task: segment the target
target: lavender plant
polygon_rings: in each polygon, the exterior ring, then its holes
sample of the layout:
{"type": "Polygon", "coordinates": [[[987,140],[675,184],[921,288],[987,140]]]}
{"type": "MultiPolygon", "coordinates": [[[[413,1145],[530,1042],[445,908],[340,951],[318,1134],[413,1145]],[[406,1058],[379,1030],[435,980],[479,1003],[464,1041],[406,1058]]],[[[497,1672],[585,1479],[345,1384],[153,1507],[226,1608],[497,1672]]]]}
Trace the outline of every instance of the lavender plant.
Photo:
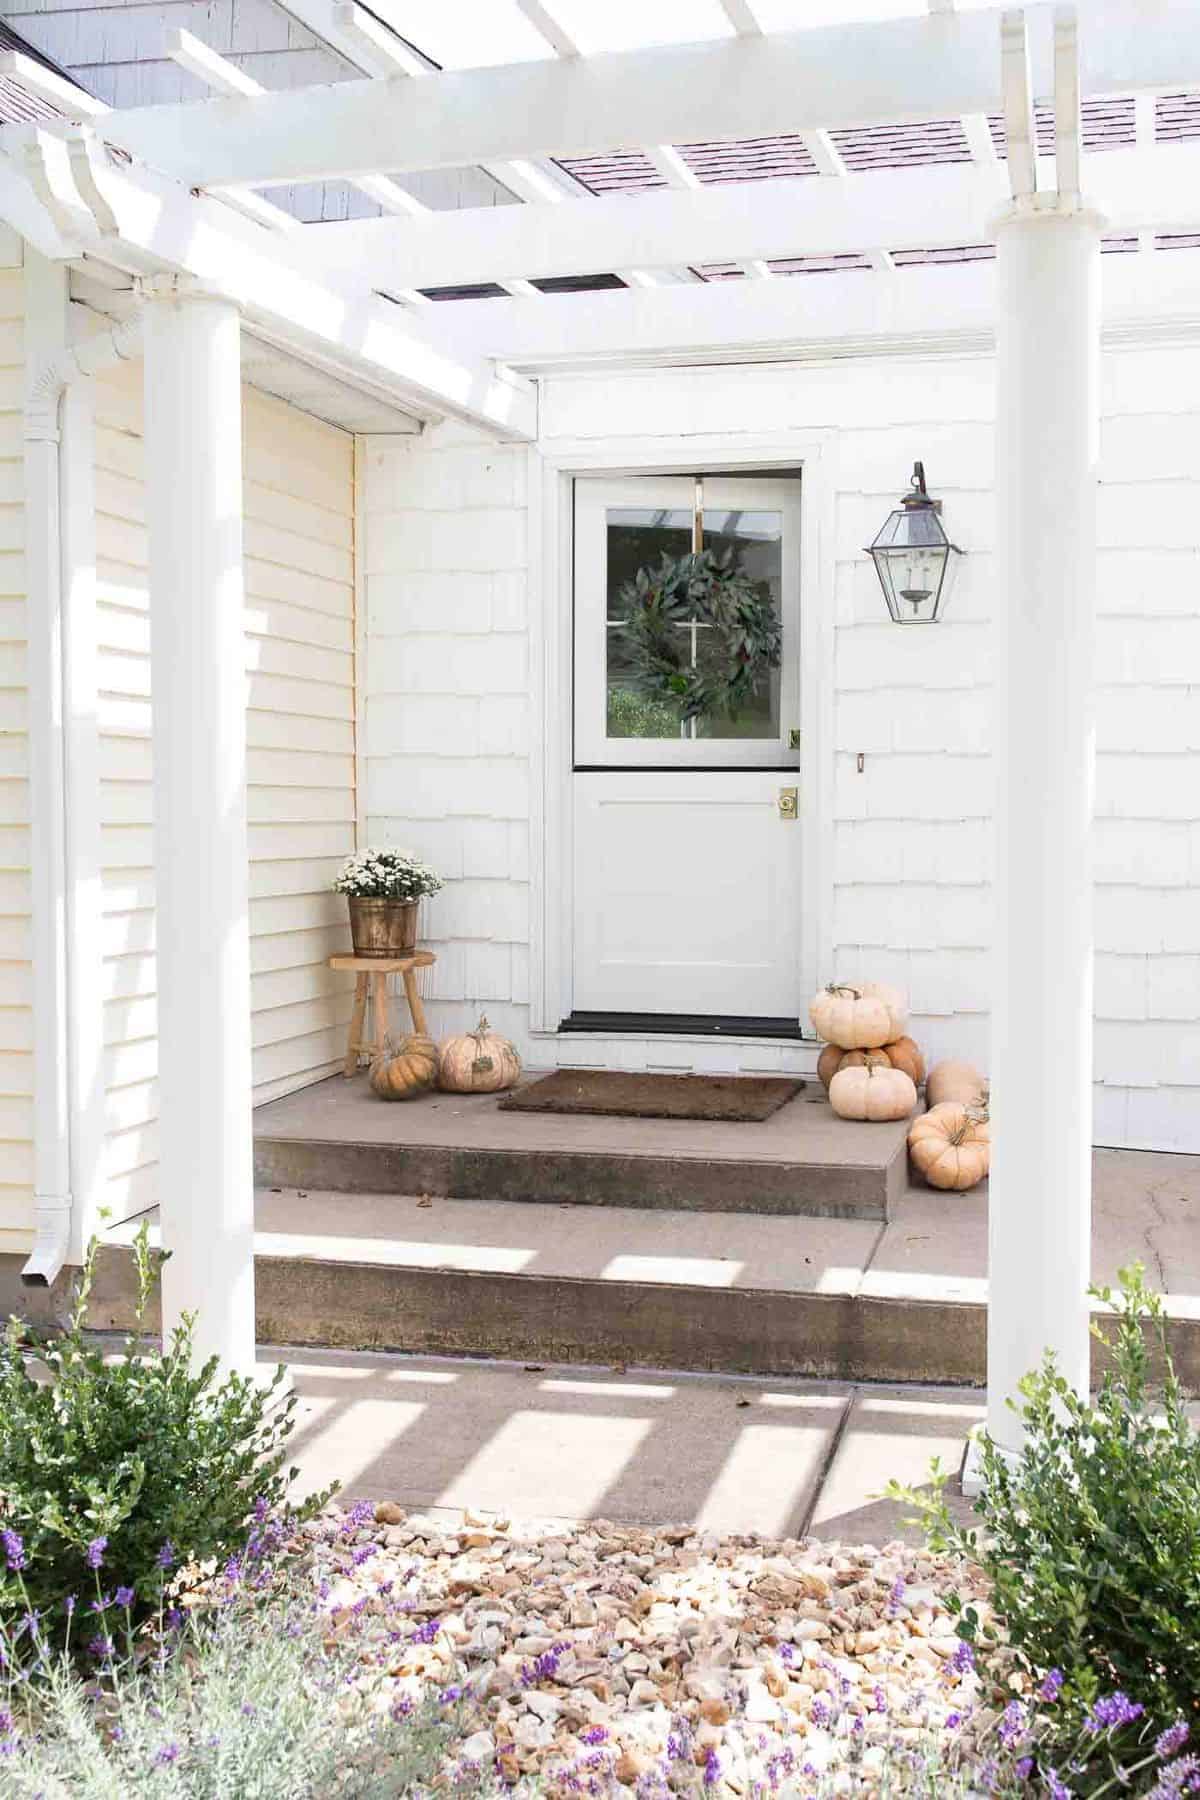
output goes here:
{"type": "MultiPolygon", "coordinates": [[[[0,1623],[9,1626],[30,1611],[43,1620],[44,1633],[64,1638],[65,1606],[72,1595],[84,1609],[109,1589],[109,1570],[129,1597],[123,1608],[135,1622],[157,1602],[165,1554],[181,1561],[225,1557],[244,1540],[254,1505],[280,1510],[296,1470],[285,1468],[287,1440],[294,1427],[295,1397],[281,1400],[282,1367],[266,1389],[233,1373],[220,1380],[215,1357],[196,1370],[192,1362],[193,1319],[187,1317],[160,1352],[143,1331],[158,1267],[144,1226],[133,1245],[139,1287],[134,1330],[117,1355],[88,1338],[86,1324],[97,1246],[90,1244],[67,1329],[32,1348],[20,1321],[12,1321],[0,1342],[0,1623]]],[[[316,1495],[297,1511],[296,1518],[310,1516],[329,1496],[316,1495]]]]}
{"type": "MultiPolygon", "coordinates": [[[[983,1439],[984,1485],[978,1507],[983,1530],[956,1526],[944,1499],[945,1472],[935,1465],[929,1491],[889,1484],[888,1495],[916,1506],[933,1549],[952,1551],[980,1565],[989,1577],[1009,1641],[1027,1670],[1061,1669],[1065,1702],[1075,1702],[1072,1718],[1096,1706],[1099,1695],[1121,1692],[1159,1720],[1200,1720],[1200,1439],[1188,1418],[1183,1393],[1169,1353],[1162,1301],[1147,1288],[1141,1264],[1120,1271],[1120,1291],[1095,1287],[1092,1295],[1116,1313],[1115,1334],[1092,1327],[1110,1354],[1095,1402],[1081,1399],[1059,1373],[1052,1355],[1021,1383],[1018,1409],[1025,1433],[1021,1459],[1008,1459],[988,1436],[983,1439]],[[1153,1379],[1154,1349],[1164,1373],[1160,1384],[1153,1379]]],[[[969,1607],[960,1618],[960,1635],[976,1636],[979,1622],[969,1607]]]]}
{"type": "Polygon", "coordinates": [[[290,1523],[264,1515],[245,1544],[180,1611],[174,1605],[170,1575],[160,1570],[158,1604],[139,1629],[127,1606],[108,1605],[99,1629],[84,1607],[63,1609],[67,1640],[56,1646],[44,1620],[21,1620],[4,1636],[0,1683],[0,1792],[14,1800],[133,1800],[185,1795],[200,1800],[372,1800],[431,1791],[442,1768],[452,1768],[457,1792],[469,1796],[494,1791],[489,1770],[455,1756],[469,1706],[456,1686],[433,1690],[416,1702],[388,1680],[396,1643],[413,1633],[398,1597],[375,1612],[363,1606],[341,1615],[329,1606],[328,1585],[304,1558],[289,1557],[290,1523]],[[85,1652],[90,1671],[82,1674],[69,1639],[74,1630],[105,1634],[85,1652]]]}

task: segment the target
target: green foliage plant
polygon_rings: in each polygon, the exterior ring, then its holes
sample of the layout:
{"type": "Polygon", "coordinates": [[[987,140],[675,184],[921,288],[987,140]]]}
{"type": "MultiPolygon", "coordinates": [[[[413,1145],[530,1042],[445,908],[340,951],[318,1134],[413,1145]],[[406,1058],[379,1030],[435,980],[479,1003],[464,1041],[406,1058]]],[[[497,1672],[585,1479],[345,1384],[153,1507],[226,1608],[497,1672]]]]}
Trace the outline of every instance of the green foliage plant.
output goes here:
{"type": "MultiPolygon", "coordinates": [[[[160,1351],[143,1329],[159,1266],[144,1224],[132,1246],[139,1285],[134,1328],[117,1353],[88,1336],[86,1321],[98,1247],[92,1240],[66,1329],[31,1348],[22,1322],[13,1319],[0,1341],[0,1624],[33,1608],[47,1633],[60,1632],[74,1600],[84,1609],[103,1597],[109,1578],[131,1593],[132,1618],[159,1602],[164,1568],[232,1555],[243,1542],[252,1516],[282,1509],[295,1469],[285,1468],[287,1441],[294,1427],[295,1396],[282,1397],[283,1366],[266,1385],[232,1373],[220,1377],[215,1356],[197,1368],[193,1359],[194,1316],[186,1316],[160,1351]]],[[[316,1494],[293,1517],[306,1518],[329,1497],[316,1494]]]]}
{"type": "MultiPolygon", "coordinates": [[[[984,1435],[980,1530],[956,1525],[945,1502],[945,1473],[935,1464],[931,1486],[921,1491],[891,1483],[887,1495],[917,1507],[932,1547],[956,1553],[983,1567],[1009,1642],[1027,1671],[1062,1670],[1064,1699],[1089,1705],[1116,1689],[1163,1721],[1200,1716],[1200,1438],[1187,1415],[1186,1400],[1170,1356],[1162,1300],[1147,1287],[1140,1263],[1121,1269],[1119,1293],[1106,1286],[1090,1290],[1115,1316],[1115,1332],[1092,1326],[1110,1356],[1095,1401],[1078,1397],[1048,1354],[1040,1369],[1023,1378],[1015,1406],[1024,1427],[1023,1455],[1013,1459],[984,1435]]],[[[979,1622],[970,1607],[960,1615],[960,1636],[976,1636],[979,1622]]]]}
{"type": "Polygon", "coordinates": [[[782,627],[768,588],[746,574],[731,549],[721,553],[705,550],[673,559],[665,554],[656,569],[639,568],[634,579],[623,586],[618,597],[625,609],[625,648],[636,688],[652,699],[678,701],[682,720],[704,717],[736,719],[782,656],[782,627]],[[685,628],[698,620],[705,628],[705,655],[701,667],[691,667],[691,633],[685,628]]]}

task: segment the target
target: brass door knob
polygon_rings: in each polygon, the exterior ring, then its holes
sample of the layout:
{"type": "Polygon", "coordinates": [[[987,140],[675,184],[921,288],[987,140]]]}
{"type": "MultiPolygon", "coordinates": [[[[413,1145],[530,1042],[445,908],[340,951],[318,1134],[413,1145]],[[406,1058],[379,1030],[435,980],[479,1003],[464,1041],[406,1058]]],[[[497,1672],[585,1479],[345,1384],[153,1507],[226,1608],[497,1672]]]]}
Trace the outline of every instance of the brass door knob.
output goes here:
{"type": "Polygon", "coordinates": [[[795,821],[798,816],[798,789],[794,787],[783,787],[778,790],[777,801],[779,816],[786,821],[795,821]]]}

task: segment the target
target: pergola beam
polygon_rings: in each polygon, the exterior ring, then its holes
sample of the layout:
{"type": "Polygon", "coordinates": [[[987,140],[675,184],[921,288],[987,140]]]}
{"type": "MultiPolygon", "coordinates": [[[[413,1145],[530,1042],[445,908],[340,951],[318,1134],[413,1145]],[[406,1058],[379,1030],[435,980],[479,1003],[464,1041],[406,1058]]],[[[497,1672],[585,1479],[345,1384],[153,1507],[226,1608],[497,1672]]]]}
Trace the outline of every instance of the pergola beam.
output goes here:
{"type": "MultiPolygon", "coordinates": [[[[615,269],[778,259],[803,254],[833,255],[963,246],[988,241],[995,212],[1007,193],[1004,166],[996,162],[853,174],[836,181],[805,177],[573,200],[560,203],[425,214],[420,219],[343,221],[305,227],[300,253],[313,256],[312,266],[349,277],[364,270],[377,287],[426,287],[600,273],[615,269]]],[[[1107,152],[1089,160],[1088,191],[1114,233],[1154,226],[1162,231],[1200,228],[1200,193],[1192,176],[1196,150],[1184,144],[1107,152]]],[[[1052,186],[1048,167],[1043,185],[1052,186]]]]}
{"type": "MultiPolygon", "coordinates": [[[[498,361],[524,371],[784,358],[810,355],[946,354],[947,350],[990,348],[995,322],[995,263],[989,260],[953,265],[906,267],[883,279],[869,271],[844,271],[757,281],[729,281],[545,298],[535,302],[497,299],[438,306],[435,324],[443,343],[455,354],[498,361]]],[[[1191,340],[1200,326],[1200,253],[1182,251],[1154,256],[1108,255],[1101,258],[1105,328],[1114,333],[1181,330],[1191,340]]]]}
{"type": "MultiPolygon", "coordinates": [[[[993,113],[1001,109],[997,10],[984,10],[815,28],[809,30],[458,71],[415,82],[345,83],[266,96],[122,110],[109,115],[110,140],[192,185],[235,182],[267,184],[478,164],[548,155],[605,153],[647,143],[681,143],[993,113]]],[[[1160,0],[1149,30],[1139,0],[1098,0],[1085,10],[1080,69],[1082,97],[1200,86],[1200,12],[1187,0],[1160,0]]],[[[1036,93],[1052,92],[1051,70],[1037,69],[1036,93]]]]}
{"type": "Polygon", "coordinates": [[[267,184],[466,165],[550,155],[604,153],[647,143],[679,143],[995,111],[1000,101],[993,12],[934,18],[912,18],[443,73],[422,81],[348,82],[261,97],[128,109],[109,115],[110,140],[192,185],[232,182],[267,184]]]}

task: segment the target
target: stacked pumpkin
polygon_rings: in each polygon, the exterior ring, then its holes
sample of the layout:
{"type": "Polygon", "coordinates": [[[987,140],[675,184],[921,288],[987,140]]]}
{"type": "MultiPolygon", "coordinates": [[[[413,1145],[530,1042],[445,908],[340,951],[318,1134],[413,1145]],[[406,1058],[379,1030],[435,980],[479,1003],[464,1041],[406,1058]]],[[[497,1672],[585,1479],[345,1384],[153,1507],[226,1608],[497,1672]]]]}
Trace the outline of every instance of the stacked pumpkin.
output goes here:
{"type": "Polygon", "coordinates": [[[990,1130],[987,1083],[982,1074],[969,1063],[948,1059],[932,1067],[925,1085],[929,1110],[913,1122],[907,1138],[911,1162],[932,1187],[965,1192],[986,1178],[990,1168],[990,1130]]]}
{"type": "Polygon", "coordinates": [[[818,1074],[829,1095],[830,1104],[839,1117],[872,1121],[897,1120],[909,1117],[917,1102],[917,1089],[926,1074],[920,1048],[907,1033],[907,999],[899,989],[881,983],[865,982],[850,984],[831,984],[815,996],[809,1007],[811,1024],[826,1044],[818,1062],[818,1074]]]}
{"type": "Polygon", "coordinates": [[[397,1047],[389,1041],[371,1064],[369,1079],[373,1091],[384,1100],[408,1100],[436,1086],[447,1091],[469,1093],[492,1093],[514,1086],[522,1070],[519,1055],[510,1041],[490,1029],[487,1019],[482,1015],[475,1031],[452,1037],[439,1047],[432,1038],[416,1035],[405,1037],[397,1047]]]}

